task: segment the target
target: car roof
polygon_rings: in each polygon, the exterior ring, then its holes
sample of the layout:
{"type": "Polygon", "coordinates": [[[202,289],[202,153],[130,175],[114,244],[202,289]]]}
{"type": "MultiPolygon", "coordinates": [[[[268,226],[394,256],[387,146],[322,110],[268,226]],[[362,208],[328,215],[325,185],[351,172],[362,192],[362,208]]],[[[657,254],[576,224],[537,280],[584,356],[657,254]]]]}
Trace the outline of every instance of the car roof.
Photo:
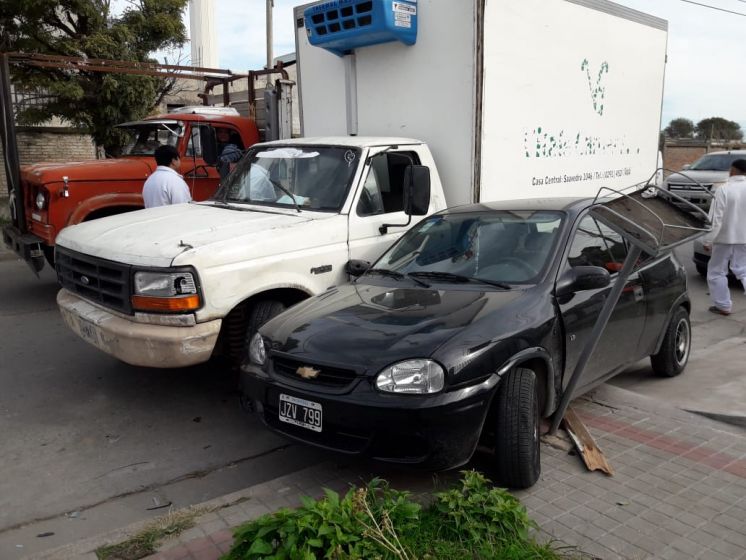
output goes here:
{"type": "Polygon", "coordinates": [[[554,197],[550,198],[537,198],[484,202],[463,205],[452,207],[441,212],[441,214],[452,214],[486,212],[497,211],[562,211],[567,213],[576,214],[593,204],[595,199],[590,197],[554,197]]]}

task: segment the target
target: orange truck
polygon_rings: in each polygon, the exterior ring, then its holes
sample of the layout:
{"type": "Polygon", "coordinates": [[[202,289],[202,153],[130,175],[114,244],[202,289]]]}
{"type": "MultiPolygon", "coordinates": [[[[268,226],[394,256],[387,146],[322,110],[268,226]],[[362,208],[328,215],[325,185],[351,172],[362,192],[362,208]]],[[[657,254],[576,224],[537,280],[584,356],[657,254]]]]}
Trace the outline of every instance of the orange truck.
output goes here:
{"type": "Polygon", "coordinates": [[[177,148],[181,156],[181,173],[189,186],[194,200],[199,201],[209,198],[216,190],[220,179],[217,169],[206,162],[202,150],[205,129],[214,137],[222,129],[228,132],[229,143],[243,150],[259,141],[259,131],[254,120],[241,116],[234,108],[226,107],[195,106],[181,108],[172,112],[117,126],[128,134],[129,140],[119,158],[65,163],[38,163],[21,168],[20,179],[23,184],[24,201],[15,200],[12,191],[10,204],[13,224],[3,227],[3,241],[29,263],[36,273],[43,268],[45,260],[53,266],[55,239],[64,227],[90,220],[143,208],[142,188],[145,181],[155,168],[154,151],[159,145],[170,144],[177,148]],[[25,213],[25,232],[18,227],[17,212],[25,213]]]}

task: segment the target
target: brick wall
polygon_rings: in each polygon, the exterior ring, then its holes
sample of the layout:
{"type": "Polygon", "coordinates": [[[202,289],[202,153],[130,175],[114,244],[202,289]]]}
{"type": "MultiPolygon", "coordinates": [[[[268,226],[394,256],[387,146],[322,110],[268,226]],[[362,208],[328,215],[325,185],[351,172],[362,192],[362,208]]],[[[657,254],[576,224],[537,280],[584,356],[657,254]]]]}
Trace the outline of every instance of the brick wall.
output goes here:
{"type": "MultiPolygon", "coordinates": [[[[44,129],[20,128],[17,131],[17,143],[21,165],[29,164],[47,161],[54,162],[66,162],[96,159],[96,149],[90,137],[77,131],[63,128],[57,129],[42,128],[44,129]]],[[[8,196],[7,179],[5,175],[4,166],[0,174],[0,198],[8,196]]],[[[0,144],[0,155],[2,155],[2,148],[0,144]]]]}
{"type": "MultiPolygon", "coordinates": [[[[669,170],[676,171],[682,170],[684,165],[693,163],[707,152],[743,149],[743,146],[739,144],[710,144],[703,142],[682,141],[680,142],[668,141],[663,150],[664,168],[669,170]]],[[[666,171],[666,175],[670,174],[666,171]]]]}

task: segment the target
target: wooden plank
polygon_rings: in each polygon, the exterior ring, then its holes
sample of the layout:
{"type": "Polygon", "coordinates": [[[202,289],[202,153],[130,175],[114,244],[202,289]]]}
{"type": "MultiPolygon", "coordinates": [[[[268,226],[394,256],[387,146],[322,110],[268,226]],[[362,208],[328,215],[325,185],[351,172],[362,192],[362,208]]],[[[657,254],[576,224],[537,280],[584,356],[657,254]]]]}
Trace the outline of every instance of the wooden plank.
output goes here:
{"type": "Polygon", "coordinates": [[[603,453],[596,443],[592,436],[580,419],[571,407],[568,408],[563,419],[563,426],[574,443],[589,471],[600,470],[609,476],[613,476],[614,472],[603,453]]]}

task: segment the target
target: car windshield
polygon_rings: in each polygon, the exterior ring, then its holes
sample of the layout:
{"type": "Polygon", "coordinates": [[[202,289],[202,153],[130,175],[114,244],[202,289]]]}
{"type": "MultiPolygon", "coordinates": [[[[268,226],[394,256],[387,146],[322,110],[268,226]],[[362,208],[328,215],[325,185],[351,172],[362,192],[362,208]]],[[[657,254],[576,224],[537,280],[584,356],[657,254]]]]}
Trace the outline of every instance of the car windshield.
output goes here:
{"type": "Polygon", "coordinates": [[[148,155],[152,156],[157,148],[162,145],[166,145],[176,146],[184,128],[181,124],[159,123],[152,124],[145,124],[131,125],[124,127],[116,127],[128,134],[128,139],[122,151],[122,155],[127,156],[141,156],[148,155]]]}
{"type": "Polygon", "coordinates": [[[735,160],[746,157],[742,154],[712,154],[704,156],[691,165],[690,170],[728,171],[735,160]]]}
{"type": "Polygon", "coordinates": [[[563,213],[550,211],[495,211],[487,212],[438,215],[427,218],[409,232],[374,264],[373,269],[386,270],[428,281],[448,280],[484,280],[488,283],[520,284],[536,282],[550,261],[563,217],[563,213]]]}
{"type": "Polygon", "coordinates": [[[276,146],[255,148],[249,151],[227,178],[214,198],[229,202],[258,204],[325,211],[339,211],[344,203],[360,157],[359,150],[345,147],[276,146]]]}

